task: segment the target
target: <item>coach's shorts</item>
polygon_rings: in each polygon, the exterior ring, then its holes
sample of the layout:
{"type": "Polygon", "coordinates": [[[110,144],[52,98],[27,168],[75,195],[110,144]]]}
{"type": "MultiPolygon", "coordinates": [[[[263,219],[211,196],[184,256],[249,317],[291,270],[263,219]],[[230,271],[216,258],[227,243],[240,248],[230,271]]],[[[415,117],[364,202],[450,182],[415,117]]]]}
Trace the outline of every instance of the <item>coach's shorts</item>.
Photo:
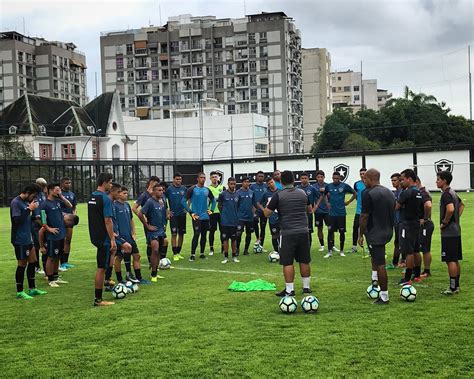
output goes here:
{"type": "Polygon", "coordinates": [[[455,237],[441,237],[441,258],[442,262],[457,262],[462,260],[462,249],[461,236],[455,237]]]}
{"type": "Polygon", "coordinates": [[[310,250],[309,237],[308,233],[304,233],[300,234],[296,234],[280,236],[279,247],[280,261],[280,265],[286,266],[294,264],[295,259],[297,263],[302,263],[309,264],[311,261],[310,250]]]}
{"type": "Polygon", "coordinates": [[[400,225],[398,224],[399,225],[394,225],[394,244],[398,245],[399,243],[399,237],[400,229],[400,225]]]}
{"type": "Polygon", "coordinates": [[[47,257],[58,258],[64,253],[64,239],[60,239],[62,240],[47,240],[45,244],[47,257]]]}
{"type": "Polygon", "coordinates": [[[213,213],[208,217],[210,217],[209,221],[210,225],[209,229],[211,232],[215,232],[218,228],[219,227],[220,229],[220,213],[213,213]]]}
{"type": "Polygon", "coordinates": [[[229,240],[234,241],[236,240],[237,232],[237,226],[227,226],[221,225],[220,229],[221,241],[223,242],[229,240]]]}
{"type": "Polygon", "coordinates": [[[385,245],[368,245],[369,250],[371,257],[373,263],[377,266],[385,265],[385,245]]]}
{"type": "Polygon", "coordinates": [[[174,234],[182,235],[186,234],[186,221],[187,223],[186,217],[186,213],[181,214],[176,216],[172,216],[170,219],[170,225],[171,233],[174,234]]]}
{"type": "Polygon", "coordinates": [[[313,233],[314,232],[313,225],[313,213],[309,213],[307,214],[308,224],[308,229],[309,233],[313,233]]]}
{"type": "Polygon", "coordinates": [[[278,224],[269,224],[270,228],[271,235],[273,239],[279,238],[280,234],[280,228],[278,224]]]}
{"type": "Polygon", "coordinates": [[[239,224],[237,227],[237,234],[240,235],[245,231],[247,235],[254,232],[254,221],[249,221],[239,220],[239,224]]]}
{"type": "Polygon", "coordinates": [[[209,219],[202,220],[198,219],[199,220],[194,220],[192,221],[193,229],[195,234],[197,233],[206,232],[208,231],[210,226],[210,222],[209,219]]]}
{"type": "Polygon", "coordinates": [[[96,245],[95,245],[97,249],[96,260],[98,269],[105,269],[109,266],[110,262],[110,244],[106,243],[108,244],[96,245]]]}
{"type": "Polygon", "coordinates": [[[29,256],[33,249],[33,244],[23,245],[16,245],[16,244],[12,246],[14,246],[15,254],[17,260],[24,260],[28,259],[29,256]]]}
{"type": "Polygon", "coordinates": [[[329,230],[335,232],[337,231],[341,233],[346,231],[346,216],[329,216],[329,230]]]}
{"type": "Polygon", "coordinates": [[[420,249],[420,226],[413,226],[400,225],[399,236],[399,245],[400,251],[402,255],[409,255],[415,253],[419,253],[420,249]]]}
{"type": "Polygon", "coordinates": [[[431,252],[431,248],[432,236],[434,230],[434,226],[433,222],[430,220],[425,222],[425,224],[421,227],[420,232],[420,252],[425,253],[431,252]]]}
{"type": "Polygon", "coordinates": [[[324,224],[327,226],[329,225],[329,215],[326,213],[315,213],[315,226],[318,228],[323,228],[324,224]]]}

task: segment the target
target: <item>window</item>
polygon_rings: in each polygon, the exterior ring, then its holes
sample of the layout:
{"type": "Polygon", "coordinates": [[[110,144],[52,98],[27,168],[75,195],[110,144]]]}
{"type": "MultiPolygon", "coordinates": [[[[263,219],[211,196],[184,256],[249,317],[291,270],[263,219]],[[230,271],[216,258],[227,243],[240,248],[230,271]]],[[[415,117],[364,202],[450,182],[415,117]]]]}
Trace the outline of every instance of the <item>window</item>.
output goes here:
{"type": "Polygon", "coordinates": [[[254,133],[255,137],[266,137],[267,135],[267,128],[263,126],[261,126],[255,125],[254,133]]]}
{"type": "Polygon", "coordinates": [[[268,98],[269,96],[269,89],[267,88],[262,88],[261,91],[261,98],[268,98]]]}
{"type": "Polygon", "coordinates": [[[344,86],[344,91],[346,92],[350,91],[350,86],[344,86]]]}
{"type": "Polygon", "coordinates": [[[249,33],[248,35],[249,43],[255,43],[255,33],[249,33]]]}
{"type": "Polygon", "coordinates": [[[260,49],[260,57],[267,57],[268,55],[268,47],[266,46],[261,46],[260,49]]]}
{"type": "Polygon", "coordinates": [[[259,37],[259,42],[262,43],[266,43],[267,41],[267,33],[265,32],[260,32],[259,35],[260,39],[259,37]]]}
{"type": "Polygon", "coordinates": [[[354,101],[359,101],[360,100],[360,96],[358,95],[354,95],[354,101]]]}
{"type": "Polygon", "coordinates": [[[123,81],[124,79],[124,72],[122,71],[118,71],[117,74],[117,81],[123,81]]]}
{"type": "Polygon", "coordinates": [[[126,54],[128,55],[133,54],[133,48],[132,44],[127,44],[126,47],[126,54]]]}
{"type": "Polygon", "coordinates": [[[338,81],[341,81],[342,78],[339,76],[337,78],[338,81]]]}
{"type": "Polygon", "coordinates": [[[268,85],[268,78],[260,78],[260,85],[268,85]]]}
{"type": "MultiPolygon", "coordinates": [[[[94,159],[98,159],[98,143],[95,139],[93,142],[92,140],[92,158],[94,159]]],[[[133,115],[130,116],[134,116],[134,113],[133,115]]]]}
{"type": "Polygon", "coordinates": [[[256,75],[250,75],[250,85],[256,85],[257,83],[256,75]]]}
{"type": "Polygon", "coordinates": [[[251,113],[258,113],[258,104],[256,103],[252,103],[250,104],[251,106],[251,113]]]}
{"type": "Polygon", "coordinates": [[[269,102],[263,102],[261,103],[262,109],[262,113],[269,113],[269,102]]]}
{"type": "Polygon", "coordinates": [[[118,127],[116,122],[115,121],[112,123],[112,127],[114,131],[116,131],[118,127]]]}
{"type": "Polygon", "coordinates": [[[153,96],[153,106],[160,106],[160,97],[158,96],[153,96]]]}
{"type": "Polygon", "coordinates": [[[116,59],[116,68],[119,69],[123,69],[124,65],[123,67],[123,56],[117,56],[116,59]]]}
{"type": "Polygon", "coordinates": [[[228,114],[235,114],[235,104],[229,104],[228,107],[228,114]]]}
{"type": "Polygon", "coordinates": [[[62,144],[61,147],[62,155],[62,159],[76,159],[76,145],[74,144],[62,144]]]}
{"type": "Polygon", "coordinates": [[[217,78],[215,81],[215,88],[224,88],[224,82],[223,78],[217,78]]]}
{"type": "Polygon", "coordinates": [[[267,146],[266,144],[256,143],[255,146],[255,152],[258,153],[266,153],[267,151],[267,146]]]}
{"type": "Polygon", "coordinates": [[[360,87],[359,86],[355,86],[354,85],[353,90],[356,92],[360,91],[360,87]]]}
{"type": "Polygon", "coordinates": [[[250,99],[257,99],[257,89],[250,89],[250,99]]]}
{"type": "Polygon", "coordinates": [[[332,92],[336,92],[336,87],[332,87],[332,92]]]}
{"type": "Polygon", "coordinates": [[[40,159],[43,160],[48,160],[52,159],[52,145],[50,144],[39,144],[39,151],[40,159]]]}
{"type": "Polygon", "coordinates": [[[260,63],[260,71],[267,71],[268,69],[268,61],[266,60],[261,60],[260,63]]]}

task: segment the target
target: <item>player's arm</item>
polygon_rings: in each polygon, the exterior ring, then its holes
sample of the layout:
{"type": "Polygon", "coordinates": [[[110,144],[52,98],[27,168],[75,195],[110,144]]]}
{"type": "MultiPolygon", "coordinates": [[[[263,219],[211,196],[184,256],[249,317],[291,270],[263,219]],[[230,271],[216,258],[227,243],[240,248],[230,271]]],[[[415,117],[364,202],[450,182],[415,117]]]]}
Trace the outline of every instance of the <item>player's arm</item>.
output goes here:
{"type": "Polygon", "coordinates": [[[46,253],[45,242],[45,238],[46,228],[42,227],[39,231],[38,233],[38,237],[40,249],[41,254],[45,254],[46,253]]]}
{"type": "Polygon", "coordinates": [[[461,217],[463,213],[465,206],[465,205],[460,198],[458,198],[459,200],[459,217],[461,217]]]}
{"type": "Polygon", "coordinates": [[[369,215],[373,210],[372,202],[370,197],[367,191],[363,193],[362,203],[362,207],[361,214],[359,220],[359,235],[358,242],[360,246],[363,246],[364,242],[364,235],[366,235],[369,215]]]}
{"type": "Polygon", "coordinates": [[[217,206],[220,212],[221,210],[222,212],[223,206],[223,191],[219,196],[217,202],[217,206]]]}
{"type": "Polygon", "coordinates": [[[115,252],[117,248],[116,244],[114,231],[113,228],[113,218],[112,220],[113,212],[113,204],[111,200],[106,196],[105,195],[104,200],[103,208],[104,222],[106,227],[107,233],[109,237],[111,245],[110,250],[113,252],[115,252]]]}
{"type": "Polygon", "coordinates": [[[428,201],[425,201],[423,206],[424,208],[424,219],[425,221],[431,219],[432,209],[432,201],[430,200],[426,200],[428,201]]]}
{"type": "Polygon", "coordinates": [[[208,197],[210,202],[210,206],[211,208],[209,213],[213,213],[215,211],[216,205],[216,200],[214,196],[210,190],[208,190],[208,197]]]}
{"type": "Polygon", "coordinates": [[[192,217],[191,202],[192,198],[194,189],[194,186],[191,186],[187,191],[185,196],[183,196],[181,201],[184,208],[192,217]]]}
{"type": "Polygon", "coordinates": [[[131,228],[132,236],[133,240],[136,240],[136,228],[135,223],[132,217],[131,222],[131,228]]]}
{"type": "Polygon", "coordinates": [[[23,208],[17,207],[14,209],[12,209],[12,215],[13,223],[17,226],[19,226],[23,224],[30,215],[30,213],[35,211],[34,210],[38,207],[38,203],[39,202],[35,201],[30,203],[27,207],[23,208]]]}
{"type": "Polygon", "coordinates": [[[65,198],[62,194],[63,193],[59,193],[58,196],[59,198],[67,208],[73,208],[73,206],[70,201],[65,198]]]}
{"type": "Polygon", "coordinates": [[[132,212],[137,216],[138,216],[139,210],[140,204],[139,206],[138,200],[137,198],[137,201],[133,204],[132,208],[132,212]]]}
{"type": "Polygon", "coordinates": [[[272,197],[270,201],[267,205],[265,209],[263,210],[265,217],[269,218],[276,209],[277,209],[279,202],[279,198],[278,193],[275,193],[272,197]]]}
{"type": "Polygon", "coordinates": [[[357,192],[351,187],[348,184],[346,187],[346,193],[352,193],[352,194],[351,198],[347,201],[345,202],[345,206],[347,206],[355,200],[357,196],[357,192]]]}

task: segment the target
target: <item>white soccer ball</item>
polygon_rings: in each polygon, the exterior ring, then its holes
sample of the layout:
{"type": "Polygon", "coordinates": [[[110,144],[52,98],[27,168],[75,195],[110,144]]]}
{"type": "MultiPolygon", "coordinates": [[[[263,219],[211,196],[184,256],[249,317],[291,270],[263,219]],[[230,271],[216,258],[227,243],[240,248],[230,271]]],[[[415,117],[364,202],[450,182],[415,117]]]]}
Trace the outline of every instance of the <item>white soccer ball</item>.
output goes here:
{"type": "Polygon", "coordinates": [[[412,302],[416,300],[417,295],[417,291],[415,287],[411,285],[407,284],[408,285],[404,285],[400,290],[400,298],[405,301],[412,302]]]}
{"type": "Polygon", "coordinates": [[[294,313],[296,310],[298,305],[296,300],[294,297],[290,296],[285,296],[280,300],[279,305],[280,310],[284,313],[294,313]]]}
{"type": "Polygon", "coordinates": [[[159,262],[159,268],[165,270],[170,268],[171,266],[171,261],[167,258],[162,258],[159,262]]]}
{"type": "Polygon", "coordinates": [[[301,300],[301,306],[304,312],[307,313],[314,313],[318,310],[319,306],[319,301],[316,297],[312,295],[308,295],[301,300]]]}
{"type": "Polygon", "coordinates": [[[270,253],[269,253],[268,257],[268,261],[272,263],[278,262],[280,258],[279,253],[278,253],[274,251],[270,253]]]}
{"type": "Polygon", "coordinates": [[[263,248],[259,243],[255,243],[254,246],[253,251],[254,249],[254,253],[259,254],[257,253],[262,253],[263,249],[263,248]]]}
{"type": "Polygon", "coordinates": [[[113,297],[117,299],[121,299],[125,298],[126,294],[127,294],[128,290],[125,285],[119,283],[113,287],[112,292],[113,297]]]}
{"type": "Polygon", "coordinates": [[[134,287],[134,283],[130,282],[132,281],[127,281],[125,284],[125,285],[127,289],[128,293],[132,293],[136,292],[134,287]]]}
{"type": "Polygon", "coordinates": [[[367,289],[366,291],[367,295],[370,299],[378,299],[380,295],[381,289],[379,286],[376,286],[370,285],[367,289]]]}

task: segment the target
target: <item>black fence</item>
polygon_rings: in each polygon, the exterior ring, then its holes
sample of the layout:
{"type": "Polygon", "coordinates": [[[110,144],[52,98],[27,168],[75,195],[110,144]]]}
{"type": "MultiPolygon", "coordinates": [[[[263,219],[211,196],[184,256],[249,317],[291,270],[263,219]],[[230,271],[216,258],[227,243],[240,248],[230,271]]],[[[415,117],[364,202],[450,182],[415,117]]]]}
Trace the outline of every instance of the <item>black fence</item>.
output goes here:
{"type": "Polygon", "coordinates": [[[2,160],[0,164],[0,206],[8,206],[13,198],[18,195],[24,185],[33,181],[39,177],[45,178],[48,182],[56,181],[65,176],[72,178],[73,188],[79,202],[87,201],[91,193],[95,190],[97,174],[101,172],[109,172],[113,174],[114,180],[128,187],[131,198],[136,198],[140,192],[144,190],[149,176],[156,175],[161,179],[168,182],[172,180],[174,172],[180,172],[183,176],[183,182],[186,186],[196,183],[196,173],[201,172],[203,167],[201,163],[180,163],[140,161],[49,161],[24,160],[2,160]]]}

